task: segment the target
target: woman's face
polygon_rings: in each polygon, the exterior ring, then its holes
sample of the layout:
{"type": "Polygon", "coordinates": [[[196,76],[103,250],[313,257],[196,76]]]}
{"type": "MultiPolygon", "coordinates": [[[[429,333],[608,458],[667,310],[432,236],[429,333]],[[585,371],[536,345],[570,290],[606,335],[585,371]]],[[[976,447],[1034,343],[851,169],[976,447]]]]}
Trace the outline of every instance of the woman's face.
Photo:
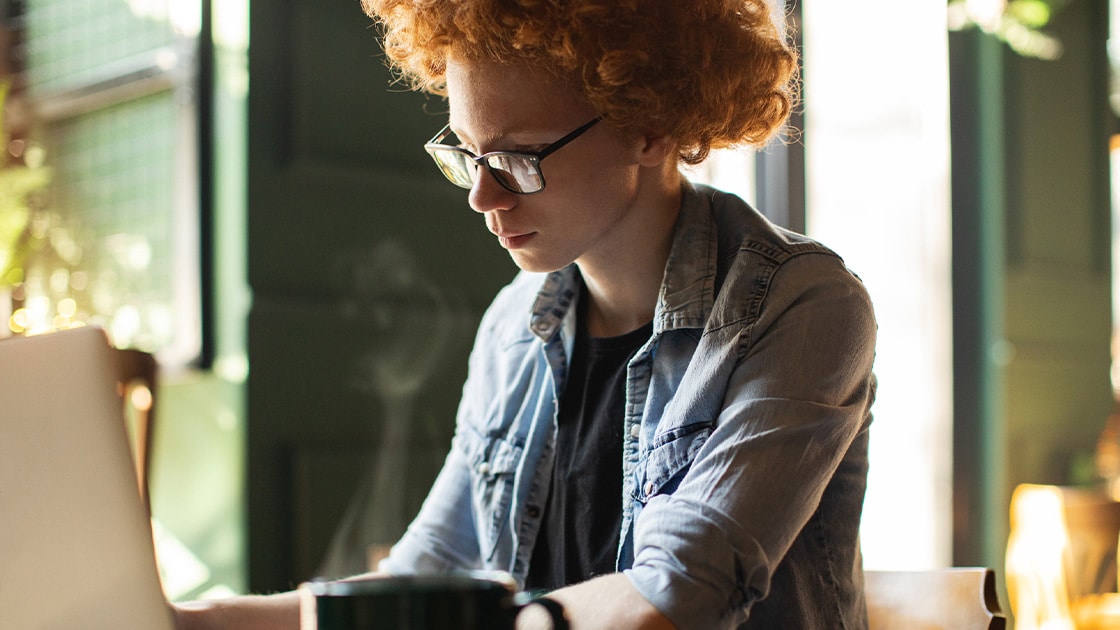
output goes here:
{"type": "MultiPolygon", "coordinates": [[[[602,122],[543,160],[540,167],[547,186],[540,192],[523,196],[506,190],[485,169],[481,169],[469,194],[470,207],[484,215],[488,229],[496,235],[519,267],[527,271],[546,272],[562,268],[573,262],[608,261],[613,254],[635,246],[630,237],[641,218],[638,211],[640,139],[629,140],[602,122]]],[[[538,151],[597,116],[576,90],[524,65],[450,60],[446,72],[451,127],[465,147],[477,155],[498,150],[538,151]]]]}

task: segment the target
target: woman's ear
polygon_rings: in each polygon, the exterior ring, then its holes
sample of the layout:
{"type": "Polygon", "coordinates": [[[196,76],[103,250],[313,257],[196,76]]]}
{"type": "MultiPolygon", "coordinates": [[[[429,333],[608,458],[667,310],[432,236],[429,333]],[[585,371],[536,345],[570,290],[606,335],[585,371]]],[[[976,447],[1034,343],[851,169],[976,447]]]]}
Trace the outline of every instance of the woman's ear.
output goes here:
{"type": "Polygon", "coordinates": [[[655,167],[661,165],[667,160],[675,161],[677,156],[677,145],[674,139],[668,135],[646,135],[641,138],[641,147],[639,155],[639,163],[646,167],[655,167]]]}

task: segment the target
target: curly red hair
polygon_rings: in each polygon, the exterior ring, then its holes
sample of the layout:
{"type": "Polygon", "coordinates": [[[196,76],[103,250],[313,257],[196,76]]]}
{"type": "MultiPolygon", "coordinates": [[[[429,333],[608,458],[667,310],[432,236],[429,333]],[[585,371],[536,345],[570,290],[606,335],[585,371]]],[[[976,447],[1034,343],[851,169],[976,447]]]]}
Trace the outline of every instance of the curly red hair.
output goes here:
{"type": "Polygon", "coordinates": [[[522,62],[547,69],[578,89],[609,124],[623,131],[665,133],[676,139],[682,161],[693,164],[703,161],[711,149],[742,145],[762,146],[784,126],[796,97],[797,59],[775,24],[767,0],[361,0],[365,12],[383,25],[385,50],[392,64],[413,88],[446,96],[445,73],[448,56],[522,62]]]}

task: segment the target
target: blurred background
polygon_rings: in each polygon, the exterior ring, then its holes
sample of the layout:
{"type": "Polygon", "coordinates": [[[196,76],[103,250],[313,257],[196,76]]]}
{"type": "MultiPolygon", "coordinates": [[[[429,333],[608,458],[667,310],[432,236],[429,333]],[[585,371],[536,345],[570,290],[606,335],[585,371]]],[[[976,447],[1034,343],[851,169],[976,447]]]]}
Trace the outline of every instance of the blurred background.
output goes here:
{"type": "MultiPolygon", "coordinates": [[[[419,505],[446,452],[474,328],[491,297],[516,271],[457,189],[445,183],[420,147],[445,122],[446,104],[393,85],[373,29],[356,0],[222,0],[0,0],[0,131],[0,336],[34,333],[84,322],[104,325],[118,345],[154,352],[161,364],[151,501],[167,591],[174,599],[289,588],[310,577],[358,571],[400,533],[419,505]]],[[[867,0],[851,3],[804,0],[778,6],[802,54],[805,101],[793,120],[797,140],[754,152],[723,151],[689,174],[741,194],[776,222],[808,233],[836,249],[869,286],[881,327],[876,369],[880,381],[863,537],[866,566],[876,569],[986,564],[1003,572],[1012,491],[1022,483],[1092,488],[1118,475],[1097,452],[1112,439],[1115,247],[1111,147],[1117,129],[1116,65],[1108,0],[867,0]]]]}

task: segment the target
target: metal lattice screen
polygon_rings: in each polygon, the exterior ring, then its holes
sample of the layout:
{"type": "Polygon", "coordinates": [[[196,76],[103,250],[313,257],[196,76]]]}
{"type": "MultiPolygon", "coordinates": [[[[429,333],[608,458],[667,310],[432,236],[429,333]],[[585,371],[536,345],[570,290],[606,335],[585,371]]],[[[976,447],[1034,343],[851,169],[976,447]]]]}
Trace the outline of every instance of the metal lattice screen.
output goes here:
{"type": "Polygon", "coordinates": [[[187,360],[197,351],[198,317],[196,210],[194,111],[191,86],[196,2],[157,0],[26,0],[24,61],[27,93],[37,123],[36,134],[45,149],[45,163],[53,170],[50,191],[41,201],[44,247],[27,270],[26,305],[30,318],[59,318],[62,301],[70,297],[73,316],[106,326],[118,344],[159,351],[170,361],[187,360]]]}

